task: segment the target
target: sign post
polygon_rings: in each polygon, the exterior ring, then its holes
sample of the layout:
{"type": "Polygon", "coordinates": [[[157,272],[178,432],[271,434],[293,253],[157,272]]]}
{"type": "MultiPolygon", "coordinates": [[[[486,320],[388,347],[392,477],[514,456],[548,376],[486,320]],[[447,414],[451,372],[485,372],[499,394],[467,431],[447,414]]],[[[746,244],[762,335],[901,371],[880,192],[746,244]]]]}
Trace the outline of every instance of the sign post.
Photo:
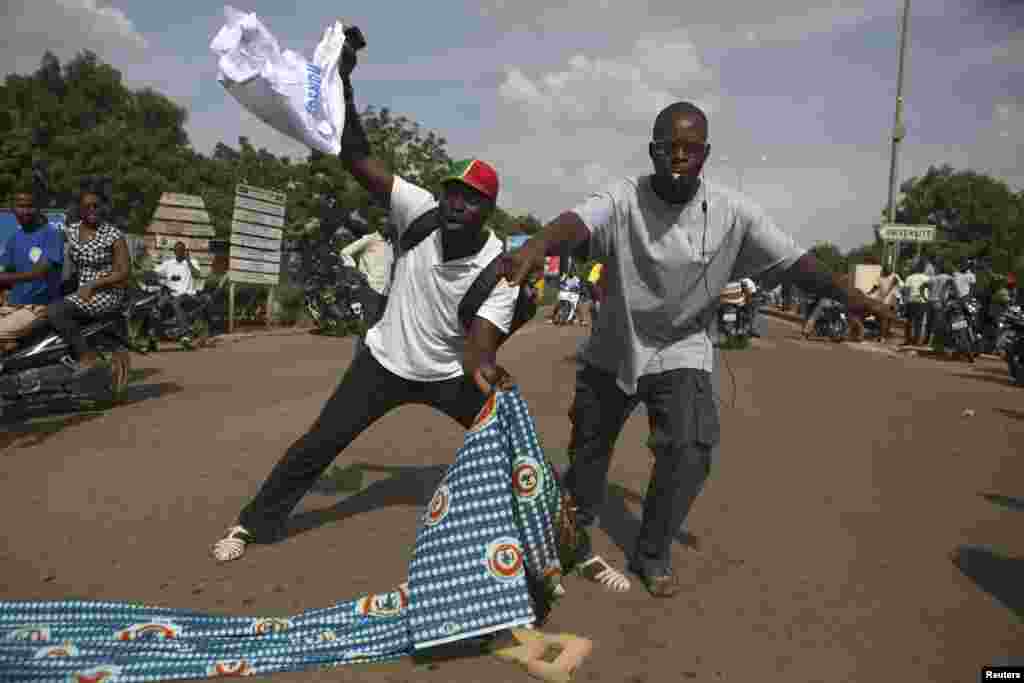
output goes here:
{"type": "Polygon", "coordinates": [[[280,277],[281,247],[285,217],[287,196],[283,193],[242,184],[237,184],[235,204],[230,238],[228,275],[229,279],[229,331],[233,331],[234,321],[235,285],[239,283],[268,285],[266,316],[267,326],[271,324],[274,293],[280,277]]]}
{"type": "Polygon", "coordinates": [[[906,242],[917,243],[919,257],[924,243],[930,243],[936,241],[937,227],[932,225],[920,225],[884,224],[878,227],[878,236],[891,251],[889,259],[891,269],[895,270],[897,258],[901,243],[906,242]]]}

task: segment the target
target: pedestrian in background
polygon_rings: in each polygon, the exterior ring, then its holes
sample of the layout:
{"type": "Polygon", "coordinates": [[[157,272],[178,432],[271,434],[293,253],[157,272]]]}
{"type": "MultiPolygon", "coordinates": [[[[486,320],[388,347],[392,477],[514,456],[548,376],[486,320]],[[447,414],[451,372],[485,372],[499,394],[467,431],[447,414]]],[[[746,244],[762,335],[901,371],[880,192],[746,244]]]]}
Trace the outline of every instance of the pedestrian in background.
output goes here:
{"type": "Polygon", "coordinates": [[[928,284],[931,279],[925,271],[926,265],[919,261],[915,266],[914,272],[908,276],[905,282],[905,287],[907,291],[907,320],[904,345],[911,346],[922,344],[926,336],[929,313],[928,301],[926,292],[928,284]]]}

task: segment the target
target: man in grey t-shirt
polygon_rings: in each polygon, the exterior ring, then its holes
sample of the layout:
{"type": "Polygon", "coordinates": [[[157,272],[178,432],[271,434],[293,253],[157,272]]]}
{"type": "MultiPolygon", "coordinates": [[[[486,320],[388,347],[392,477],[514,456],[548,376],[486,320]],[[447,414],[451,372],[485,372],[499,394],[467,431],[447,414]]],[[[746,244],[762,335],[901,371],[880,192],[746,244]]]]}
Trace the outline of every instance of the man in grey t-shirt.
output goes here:
{"type": "MultiPolygon", "coordinates": [[[[819,268],[814,258],[783,233],[757,205],[726,187],[702,181],[701,172],[709,151],[707,118],[698,107],[679,102],[663,110],[656,119],[649,151],[655,169],[652,175],[621,180],[555,219],[521,248],[503,257],[502,272],[516,284],[543,268],[545,255],[557,254],[564,243],[589,247],[589,257],[605,262],[605,298],[590,339],[582,352],[572,416],[573,458],[565,481],[578,506],[578,523],[583,530],[592,526],[604,501],[612,449],[626,419],[639,401],[645,402],[651,427],[649,444],[656,458],[643,509],[643,519],[630,567],[655,597],[669,597],[679,591],[670,563],[670,549],[710,471],[712,453],[719,440],[719,418],[712,378],[715,355],[711,335],[718,295],[727,282],[747,277],[760,279],[770,288],[783,279],[803,290],[845,302],[851,310],[890,319],[893,312],[819,268]]],[[[590,550],[587,542],[580,574],[613,590],[628,590],[629,580],[590,550]]]]}

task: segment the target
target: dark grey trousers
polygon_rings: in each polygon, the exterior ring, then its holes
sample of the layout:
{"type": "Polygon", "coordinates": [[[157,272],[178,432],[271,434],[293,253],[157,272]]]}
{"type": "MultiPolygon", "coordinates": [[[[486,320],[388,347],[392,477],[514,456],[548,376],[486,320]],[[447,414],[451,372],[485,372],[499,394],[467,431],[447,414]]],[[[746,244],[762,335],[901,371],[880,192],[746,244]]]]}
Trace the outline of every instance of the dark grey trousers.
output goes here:
{"type": "Polygon", "coordinates": [[[584,364],[577,373],[576,394],[570,414],[572,433],[570,447],[573,461],[566,476],[566,483],[579,506],[578,517],[580,526],[589,527],[595,523],[606,498],[608,473],[615,443],[627,418],[642,400],[647,409],[650,426],[648,445],[655,459],[643,506],[643,516],[632,562],[648,573],[664,573],[671,569],[670,552],[672,540],[683,529],[687,516],[710,473],[713,453],[721,439],[716,378],[707,372],[693,369],[680,369],[641,377],[636,395],[628,395],[618,386],[612,373],[584,364]]]}
{"type": "Polygon", "coordinates": [[[239,517],[239,524],[247,528],[258,542],[271,542],[279,537],[289,514],[339,454],[359,435],[378,419],[400,405],[415,404],[428,405],[445,414],[468,429],[484,405],[486,398],[469,377],[462,377],[436,382],[417,382],[404,379],[390,372],[379,363],[368,348],[364,348],[355,357],[340,384],[324,406],[319,417],[309,431],[294,443],[274,467],[254,499],[243,509],[239,517]]]}

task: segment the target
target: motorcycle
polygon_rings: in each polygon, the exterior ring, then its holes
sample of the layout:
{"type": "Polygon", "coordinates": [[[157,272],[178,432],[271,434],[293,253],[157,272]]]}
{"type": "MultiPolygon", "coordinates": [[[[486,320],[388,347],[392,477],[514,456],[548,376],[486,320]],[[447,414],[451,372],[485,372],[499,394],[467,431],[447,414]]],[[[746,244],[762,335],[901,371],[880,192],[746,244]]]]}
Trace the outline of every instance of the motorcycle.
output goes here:
{"type": "Polygon", "coordinates": [[[945,314],[947,339],[955,351],[965,357],[969,363],[974,363],[978,352],[978,337],[975,325],[981,307],[973,297],[951,297],[945,306],[945,314]]]}
{"type": "Polygon", "coordinates": [[[719,332],[728,340],[745,338],[750,336],[750,317],[746,305],[731,303],[722,303],[719,308],[719,332]]]}
{"type": "Polygon", "coordinates": [[[184,296],[180,300],[185,316],[185,328],[180,330],[172,304],[174,294],[159,275],[153,272],[145,272],[142,277],[142,291],[136,293],[137,300],[143,304],[129,322],[129,329],[135,341],[145,340],[148,350],[156,352],[160,340],[176,341],[186,350],[207,346],[213,324],[210,310],[214,292],[204,291],[194,296],[184,296]]]}
{"type": "Polygon", "coordinates": [[[124,310],[110,313],[94,320],[83,327],[81,333],[90,349],[98,352],[102,360],[109,364],[109,377],[97,378],[106,372],[91,373],[77,378],[73,375],[72,353],[69,345],[43,320],[26,336],[19,340],[15,349],[0,358],[0,413],[12,406],[30,406],[49,403],[60,400],[116,400],[128,382],[130,367],[130,351],[146,354],[129,340],[128,322],[131,317],[140,313],[142,308],[153,305],[151,300],[131,301],[124,310]]]}
{"type": "Polygon", "coordinates": [[[362,305],[358,299],[362,288],[369,286],[366,276],[356,268],[344,264],[340,256],[340,240],[332,238],[320,244],[309,256],[310,262],[304,280],[304,292],[306,309],[314,323],[321,332],[334,333],[339,327],[357,325],[362,322],[362,305]]]}
{"type": "Polygon", "coordinates": [[[1020,328],[1015,322],[1024,318],[1024,310],[1019,304],[1014,304],[1007,307],[1000,316],[996,324],[995,340],[993,344],[992,352],[1005,358],[1010,348],[1014,345],[1015,341],[1020,335],[1020,328]]]}
{"type": "Polygon", "coordinates": [[[827,338],[837,342],[842,341],[847,335],[849,331],[849,322],[846,311],[839,304],[825,307],[815,322],[815,335],[823,338],[827,338]]]}
{"type": "Polygon", "coordinates": [[[572,286],[562,283],[559,287],[558,299],[553,323],[557,325],[564,325],[576,322],[576,314],[580,299],[580,292],[578,286],[572,286]]]}
{"type": "Polygon", "coordinates": [[[1011,380],[1019,386],[1024,386],[1024,313],[1019,306],[1012,306],[1004,313],[1003,318],[1007,327],[1007,335],[1003,338],[1006,344],[1005,355],[1011,380]]]}

